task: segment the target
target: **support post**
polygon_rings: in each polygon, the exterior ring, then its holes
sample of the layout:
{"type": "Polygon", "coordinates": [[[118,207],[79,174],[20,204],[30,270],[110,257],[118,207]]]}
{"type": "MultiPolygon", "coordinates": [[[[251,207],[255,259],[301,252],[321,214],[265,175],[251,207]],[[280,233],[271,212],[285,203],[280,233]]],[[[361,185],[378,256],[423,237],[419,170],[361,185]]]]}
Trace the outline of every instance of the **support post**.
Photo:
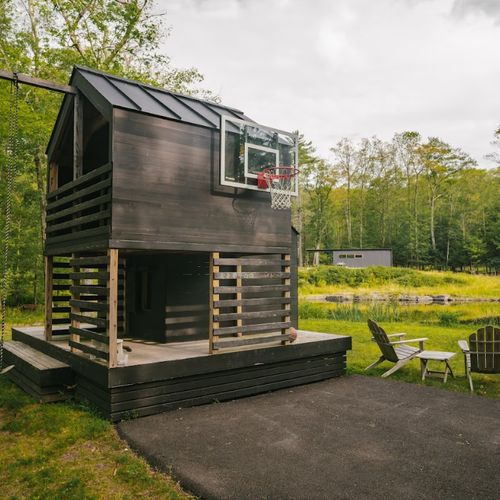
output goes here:
{"type": "Polygon", "coordinates": [[[209,303],[209,353],[213,355],[214,351],[213,343],[219,340],[218,336],[214,335],[214,329],[219,328],[219,323],[214,321],[214,315],[219,315],[219,308],[215,308],[214,303],[219,300],[219,294],[214,294],[214,288],[219,286],[219,281],[214,279],[214,274],[219,271],[219,266],[214,265],[214,259],[219,259],[221,255],[217,252],[210,253],[209,274],[209,303]]]}
{"type": "Polygon", "coordinates": [[[52,341],[52,305],[53,283],[53,256],[45,256],[45,313],[44,332],[44,336],[46,341],[52,341]]]}
{"type": "MultiPolygon", "coordinates": [[[[70,313],[71,322],[70,323],[72,328],[80,329],[80,321],[73,319],[73,315],[80,315],[82,309],[71,304],[70,313]]],[[[70,332],[70,341],[78,343],[80,342],[80,335],[70,332]]],[[[69,297],[73,300],[80,300],[80,294],[72,290],[69,297]]],[[[79,286],[81,280],[77,279],[71,279],[72,287],[79,286]]],[[[79,272],[80,269],[78,265],[72,266],[72,270],[74,273],[79,272]]],[[[71,346],[71,352],[77,352],[77,349],[73,346],[71,346]]],[[[73,254],[71,259],[74,259],[79,255],[73,254]]]]}
{"type": "MultiPolygon", "coordinates": [[[[281,282],[285,285],[288,285],[288,290],[283,292],[282,295],[285,298],[289,299],[288,303],[284,304],[284,308],[288,311],[288,315],[284,317],[284,321],[289,322],[291,318],[290,311],[291,304],[290,303],[291,294],[290,291],[290,285],[291,281],[290,278],[286,278],[281,282]]],[[[290,273],[291,269],[290,264],[291,259],[290,254],[282,254],[282,259],[288,262],[282,267],[282,271],[285,272],[290,273]]],[[[289,329],[285,328],[280,332],[284,335],[289,333],[289,329]]],[[[286,345],[286,340],[280,344],[286,345]]]]}
{"type": "MultiPolygon", "coordinates": [[[[237,286],[238,288],[242,287],[242,267],[241,265],[237,265],[237,286]]],[[[237,306],[237,314],[242,314],[243,310],[242,305],[239,303],[242,299],[242,295],[241,291],[238,291],[237,294],[238,305],[237,306]]],[[[237,336],[242,338],[243,334],[240,330],[243,324],[242,318],[238,318],[237,321],[237,325],[239,329],[239,330],[236,335],[237,336]]]]}
{"type": "Polygon", "coordinates": [[[118,265],[119,249],[108,249],[108,255],[109,259],[108,266],[108,293],[108,334],[109,356],[109,367],[112,368],[117,366],[117,341],[118,319],[118,265]]]}

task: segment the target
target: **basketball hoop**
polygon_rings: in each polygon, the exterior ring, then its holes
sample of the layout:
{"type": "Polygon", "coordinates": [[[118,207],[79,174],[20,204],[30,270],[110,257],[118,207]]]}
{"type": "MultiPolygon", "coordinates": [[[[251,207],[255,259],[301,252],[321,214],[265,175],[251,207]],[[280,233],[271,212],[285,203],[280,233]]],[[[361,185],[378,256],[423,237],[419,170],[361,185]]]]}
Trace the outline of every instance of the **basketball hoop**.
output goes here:
{"type": "Polygon", "coordinates": [[[278,210],[288,209],[291,208],[291,197],[294,192],[294,179],[300,171],[294,167],[280,166],[276,167],[267,168],[258,174],[257,184],[260,189],[269,189],[271,196],[271,208],[278,210]]]}

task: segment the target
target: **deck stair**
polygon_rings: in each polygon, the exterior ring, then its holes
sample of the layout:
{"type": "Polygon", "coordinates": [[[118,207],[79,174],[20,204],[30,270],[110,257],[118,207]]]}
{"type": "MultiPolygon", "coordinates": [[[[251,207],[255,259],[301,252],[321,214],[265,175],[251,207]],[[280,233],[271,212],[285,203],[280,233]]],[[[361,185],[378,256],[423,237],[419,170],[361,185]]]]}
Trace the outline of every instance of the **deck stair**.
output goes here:
{"type": "Polygon", "coordinates": [[[28,393],[40,402],[50,402],[64,400],[70,397],[75,380],[74,373],[70,366],[52,357],[47,355],[20,341],[11,341],[4,344],[4,365],[15,365],[8,373],[8,377],[28,393]]]}

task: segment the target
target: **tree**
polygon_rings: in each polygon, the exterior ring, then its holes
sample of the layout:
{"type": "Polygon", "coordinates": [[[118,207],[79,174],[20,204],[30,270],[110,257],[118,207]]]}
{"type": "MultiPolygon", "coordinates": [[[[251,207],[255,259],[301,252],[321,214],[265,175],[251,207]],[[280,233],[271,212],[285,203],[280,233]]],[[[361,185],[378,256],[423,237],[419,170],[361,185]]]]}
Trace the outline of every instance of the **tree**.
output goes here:
{"type": "MultiPolygon", "coordinates": [[[[500,149],[500,124],[495,131],[494,134],[494,138],[492,142],[491,140],[491,145],[495,147],[500,149]]],[[[486,154],[486,158],[492,160],[500,166],[500,152],[495,151],[487,155],[486,154]]]]}
{"type": "Polygon", "coordinates": [[[437,202],[444,194],[447,184],[451,178],[463,169],[469,166],[475,165],[475,161],[467,154],[462,151],[458,148],[454,148],[437,138],[431,136],[426,143],[421,145],[418,149],[418,153],[423,166],[425,176],[428,184],[430,213],[429,217],[430,225],[430,236],[432,249],[435,255],[436,249],[435,218],[436,216],[437,202]]]}
{"type": "Polygon", "coordinates": [[[347,138],[343,138],[338,142],[336,146],[330,149],[334,156],[334,167],[337,172],[340,179],[342,179],[345,184],[346,191],[345,206],[345,222],[347,233],[348,246],[352,246],[352,233],[352,190],[356,164],[355,151],[352,141],[347,138]]]}
{"type": "MultiPolygon", "coordinates": [[[[160,48],[162,41],[169,35],[164,14],[155,14],[153,0],[0,0],[0,68],[29,74],[33,76],[66,83],[73,64],[89,66],[116,74],[163,86],[184,93],[198,93],[196,87],[204,78],[194,67],[184,70],[172,67],[169,58],[162,54],[160,48]]],[[[41,290],[41,248],[44,231],[45,177],[45,160],[44,151],[61,102],[61,95],[26,86],[20,86],[20,141],[17,167],[16,196],[13,209],[19,224],[14,228],[13,241],[16,246],[11,253],[19,263],[16,272],[20,279],[11,281],[13,287],[25,287],[14,292],[25,300],[37,299],[25,286],[26,281],[32,283],[31,290],[41,290]],[[31,235],[29,239],[21,238],[15,231],[20,231],[31,235]],[[21,279],[24,272],[27,279],[21,279]]],[[[7,124],[9,83],[0,81],[0,139],[1,145],[0,161],[4,164],[4,142],[7,135],[7,124]]],[[[0,189],[4,192],[5,184],[2,178],[0,189]]],[[[206,96],[213,97],[210,93],[200,91],[206,96]]]]}
{"type": "Polygon", "coordinates": [[[304,186],[307,186],[308,181],[308,177],[311,173],[314,165],[318,160],[316,153],[316,149],[310,140],[309,141],[298,131],[293,132],[298,136],[298,162],[300,167],[299,178],[299,196],[293,206],[292,217],[299,232],[298,257],[299,266],[303,266],[304,262],[304,239],[303,208],[302,199],[304,186]]]}
{"type": "MultiPolygon", "coordinates": [[[[308,224],[307,226],[308,234],[315,249],[320,249],[322,245],[326,242],[328,236],[331,232],[332,214],[332,208],[331,193],[336,181],[332,166],[325,161],[317,159],[302,168],[302,185],[304,196],[304,206],[307,212],[308,224]]],[[[319,264],[319,252],[314,253],[313,265],[319,264]]]]}

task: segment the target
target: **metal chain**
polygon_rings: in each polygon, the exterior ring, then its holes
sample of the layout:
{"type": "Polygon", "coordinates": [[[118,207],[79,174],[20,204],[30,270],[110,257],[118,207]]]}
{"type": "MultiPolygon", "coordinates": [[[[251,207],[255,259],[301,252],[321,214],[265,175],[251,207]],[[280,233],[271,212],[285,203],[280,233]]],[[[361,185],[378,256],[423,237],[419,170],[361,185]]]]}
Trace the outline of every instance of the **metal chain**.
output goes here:
{"type": "Polygon", "coordinates": [[[16,159],[18,143],[18,114],[19,86],[17,80],[11,82],[10,95],[10,111],[8,129],[8,138],[5,167],[6,183],[5,206],[4,236],[3,241],[3,256],[1,285],[1,321],[0,344],[0,370],[3,369],[4,342],[6,326],[6,303],[8,291],[8,275],[9,253],[9,245],[11,233],[12,207],[12,196],[14,184],[16,165],[16,159]]]}

